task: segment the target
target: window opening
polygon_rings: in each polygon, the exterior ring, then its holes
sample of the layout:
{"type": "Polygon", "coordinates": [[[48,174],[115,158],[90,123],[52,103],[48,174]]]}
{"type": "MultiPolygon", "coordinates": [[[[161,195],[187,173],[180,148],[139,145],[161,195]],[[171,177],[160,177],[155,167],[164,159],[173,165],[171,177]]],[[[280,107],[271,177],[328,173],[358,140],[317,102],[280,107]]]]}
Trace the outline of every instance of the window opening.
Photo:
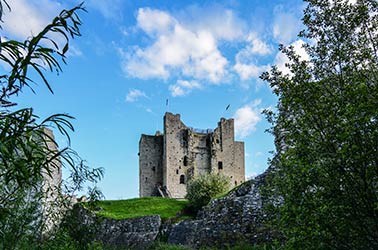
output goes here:
{"type": "Polygon", "coordinates": [[[224,162],[220,161],[218,163],[218,169],[221,170],[223,169],[223,163],[224,162]]]}
{"type": "Polygon", "coordinates": [[[181,175],[180,178],[180,184],[185,184],[185,175],[181,175]]]}
{"type": "Polygon", "coordinates": [[[188,160],[187,156],[184,156],[183,163],[184,166],[187,166],[188,164],[188,160]]]}

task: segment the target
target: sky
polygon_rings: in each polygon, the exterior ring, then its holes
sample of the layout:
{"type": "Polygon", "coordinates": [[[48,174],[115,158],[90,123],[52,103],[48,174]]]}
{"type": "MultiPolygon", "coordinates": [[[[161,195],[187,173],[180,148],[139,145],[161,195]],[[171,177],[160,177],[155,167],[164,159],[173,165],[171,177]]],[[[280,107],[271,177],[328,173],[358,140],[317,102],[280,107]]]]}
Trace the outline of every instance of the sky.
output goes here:
{"type": "MultiPolygon", "coordinates": [[[[303,41],[296,36],[303,27],[301,21],[304,3],[298,0],[273,0],[173,1],[89,0],[84,3],[87,12],[78,12],[83,24],[81,28],[82,36],[70,41],[70,48],[67,55],[67,65],[62,65],[63,72],[58,74],[46,72],[46,76],[51,84],[55,94],[50,94],[39,78],[34,88],[35,93],[26,89],[14,100],[22,107],[32,107],[42,119],[56,113],[67,113],[77,118],[72,121],[76,131],[71,134],[71,145],[90,166],[105,168],[105,177],[98,185],[107,199],[124,199],[138,197],[139,177],[138,147],[141,134],[154,134],[158,130],[162,131],[164,112],[179,113],[183,122],[188,126],[201,129],[215,128],[221,117],[235,119],[235,140],[245,141],[245,169],[247,178],[251,178],[265,171],[274,148],[274,137],[265,131],[271,127],[261,112],[265,109],[274,109],[277,101],[269,85],[259,78],[262,72],[267,71],[275,64],[284,72],[289,72],[285,66],[287,58],[278,51],[279,44],[292,45],[300,55],[306,56],[301,47],[303,41]]],[[[10,0],[12,10],[4,12],[1,34],[2,39],[13,39],[22,40],[36,34],[62,10],[72,8],[81,2],[74,0],[10,0]]],[[[56,134],[60,148],[67,144],[67,140],[56,134]]],[[[6,73],[8,69],[1,64],[0,73],[6,73]]]]}

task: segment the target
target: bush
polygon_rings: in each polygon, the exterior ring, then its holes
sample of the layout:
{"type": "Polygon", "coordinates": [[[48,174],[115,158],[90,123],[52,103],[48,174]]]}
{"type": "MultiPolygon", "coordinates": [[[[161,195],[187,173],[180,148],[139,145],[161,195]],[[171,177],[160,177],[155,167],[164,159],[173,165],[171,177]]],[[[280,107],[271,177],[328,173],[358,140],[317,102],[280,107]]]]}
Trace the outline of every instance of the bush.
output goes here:
{"type": "Polygon", "coordinates": [[[229,178],[219,174],[205,174],[207,175],[202,175],[189,181],[187,188],[187,193],[186,197],[189,201],[189,207],[196,212],[202,207],[210,202],[210,200],[223,193],[228,191],[230,183],[229,182],[229,178]]]}

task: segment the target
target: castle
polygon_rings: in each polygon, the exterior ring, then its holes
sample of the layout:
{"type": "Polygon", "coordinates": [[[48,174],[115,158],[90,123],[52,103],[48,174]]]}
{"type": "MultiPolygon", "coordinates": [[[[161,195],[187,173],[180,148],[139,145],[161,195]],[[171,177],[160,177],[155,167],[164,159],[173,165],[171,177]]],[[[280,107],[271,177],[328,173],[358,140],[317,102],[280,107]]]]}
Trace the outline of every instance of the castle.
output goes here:
{"type": "Polygon", "coordinates": [[[179,114],[174,114],[167,112],[164,117],[164,133],[157,132],[155,135],[146,135],[142,134],[139,143],[139,171],[140,185],[139,189],[140,197],[149,196],[159,196],[175,198],[184,198],[186,194],[186,184],[191,178],[208,173],[219,173],[229,177],[233,187],[245,182],[244,142],[239,142],[234,140],[234,119],[229,119],[221,118],[216,129],[212,130],[197,130],[186,126],[181,120],[179,114]]]}

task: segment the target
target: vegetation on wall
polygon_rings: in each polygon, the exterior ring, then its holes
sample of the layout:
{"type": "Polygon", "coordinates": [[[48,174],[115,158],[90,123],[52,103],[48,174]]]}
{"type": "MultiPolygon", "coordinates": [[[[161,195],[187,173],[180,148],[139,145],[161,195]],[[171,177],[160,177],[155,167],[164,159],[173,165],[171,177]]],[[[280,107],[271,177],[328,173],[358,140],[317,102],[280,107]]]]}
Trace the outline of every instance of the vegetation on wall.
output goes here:
{"type": "MultiPolygon", "coordinates": [[[[69,48],[69,40],[80,35],[79,29],[81,22],[78,13],[85,9],[80,5],[69,10],[64,10],[45,27],[41,32],[22,41],[13,40],[9,38],[0,40],[0,61],[4,69],[0,77],[0,225],[0,249],[18,249],[24,246],[37,246],[54,234],[43,234],[52,230],[54,226],[64,209],[56,210],[68,206],[70,202],[70,197],[75,191],[83,189],[86,181],[95,183],[101,178],[103,173],[102,169],[90,169],[71,147],[55,150],[48,145],[58,144],[45,128],[55,129],[69,140],[69,132],[74,130],[70,120],[74,118],[66,114],[54,114],[44,119],[37,116],[32,107],[19,109],[16,102],[26,87],[33,91],[33,84],[42,83],[52,92],[52,87],[45,74],[49,71],[59,73],[61,69],[61,62],[65,63],[65,55],[69,48]],[[72,171],[68,180],[60,187],[41,188],[45,174],[51,177],[54,171],[60,164],[72,171]]],[[[0,22],[4,11],[11,11],[11,2],[0,0],[0,22]]],[[[91,188],[89,196],[96,199],[100,194],[97,188],[91,188]]]]}
{"type": "Polygon", "coordinates": [[[267,117],[273,126],[271,132],[275,135],[276,153],[271,163],[273,183],[272,188],[274,195],[282,197],[284,202],[278,209],[277,221],[286,239],[286,247],[290,249],[378,249],[378,81],[378,2],[374,0],[345,1],[341,0],[326,1],[320,0],[306,0],[307,6],[304,12],[303,23],[307,28],[298,35],[306,42],[304,47],[310,57],[310,61],[304,61],[295,51],[293,47],[281,47],[281,51],[289,58],[290,74],[284,74],[275,67],[269,72],[263,74],[262,79],[269,82],[274,92],[279,97],[276,111],[266,111],[267,117]]]}
{"type": "Polygon", "coordinates": [[[194,178],[189,181],[187,187],[187,193],[186,198],[189,202],[189,206],[192,210],[196,212],[202,207],[208,204],[211,200],[217,196],[222,194],[228,191],[230,185],[230,181],[228,177],[218,174],[211,173],[209,174],[201,175],[194,178]]]}

